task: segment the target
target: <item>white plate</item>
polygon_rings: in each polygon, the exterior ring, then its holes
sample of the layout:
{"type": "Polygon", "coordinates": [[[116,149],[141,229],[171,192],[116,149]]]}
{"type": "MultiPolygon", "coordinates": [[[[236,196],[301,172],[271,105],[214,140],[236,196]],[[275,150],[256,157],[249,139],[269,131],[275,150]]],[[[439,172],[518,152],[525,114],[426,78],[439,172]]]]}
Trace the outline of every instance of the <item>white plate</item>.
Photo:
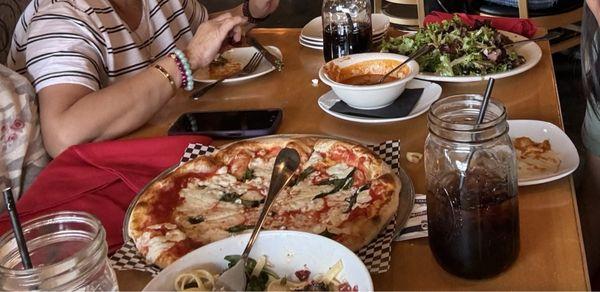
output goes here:
{"type": "Polygon", "coordinates": [[[376,124],[381,123],[387,123],[408,120],[416,117],[424,113],[429,110],[431,104],[439,98],[442,92],[442,88],[438,84],[431,82],[414,79],[407,84],[406,88],[416,89],[417,88],[424,88],[422,95],[416,105],[408,116],[397,118],[376,118],[360,117],[351,115],[347,115],[329,110],[336,102],[340,101],[339,97],[332,91],[327,92],[318,99],[318,104],[323,111],[333,116],[344,120],[362,123],[376,124]]]}
{"type": "MultiPolygon", "coordinates": [[[[324,42],[320,41],[316,41],[308,39],[303,38],[305,37],[300,36],[299,40],[304,43],[309,44],[307,45],[322,46],[324,42]]],[[[385,34],[380,34],[382,35],[373,36],[372,38],[372,42],[375,43],[381,42],[385,36],[385,34]]]]}
{"type": "MultiPolygon", "coordinates": [[[[308,40],[317,41],[323,42],[323,32],[322,21],[321,17],[317,17],[306,24],[303,28],[301,32],[301,36],[308,40]]],[[[383,14],[371,14],[372,22],[373,35],[378,35],[382,34],[388,30],[390,23],[389,17],[383,14]]]]}
{"type": "Polygon", "coordinates": [[[577,169],[580,161],[577,149],[567,135],[558,127],[553,124],[544,121],[534,120],[509,120],[509,136],[513,139],[525,136],[531,138],[533,141],[538,142],[548,139],[551,145],[552,150],[557,153],[561,161],[559,169],[556,173],[530,178],[525,180],[519,179],[518,186],[525,186],[545,183],[556,180],[567,176],[577,169]]]}
{"type": "MultiPolygon", "coordinates": [[[[351,251],[339,243],[325,237],[309,233],[293,231],[261,231],[249,257],[256,258],[262,255],[266,255],[268,260],[272,265],[272,269],[280,276],[291,275],[296,271],[307,267],[311,272],[311,277],[317,274],[324,273],[339,260],[343,261],[343,271],[338,275],[338,279],[348,281],[350,285],[358,285],[359,291],[373,291],[372,279],[367,269],[360,259],[351,251]]],[[[241,254],[249,238],[249,233],[231,237],[209,244],[189,253],[170,265],[149,282],[143,291],[163,291],[168,290],[173,291],[175,278],[183,272],[196,268],[204,268],[214,273],[219,273],[226,269],[227,263],[224,259],[225,255],[241,254]]]]}
{"type": "MultiPolygon", "coordinates": [[[[253,54],[259,52],[253,47],[243,47],[239,48],[234,48],[227,51],[221,55],[231,61],[240,63],[243,68],[249,61],[253,55],[253,54]]],[[[269,73],[275,70],[275,67],[268,62],[264,57],[261,62],[253,73],[247,76],[225,79],[223,83],[235,82],[255,78],[269,73]]],[[[213,82],[217,80],[213,79],[208,79],[208,69],[199,69],[204,71],[200,72],[198,71],[194,72],[194,81],[201,82],[213,82]]],[[[272,54],[282,60],[282,54],[278,47],[272,46],[265,46],[272,54]]]]}
{"type": "MultiPolygon", "coordinates": [[[[323,50],[323,45],[321,41],[321,43],[312,41],[308,41],[300,37],[299,39],[299,43],[303,46],[307,47],[312,49],[323,50]]],[[[377,39],[373,39],[372,44],[375,45],[379,45],[382,41],[383,39],[383,35],[382,37],[377,39]]]]}
{"type": "MultiPolygon", "coordinates": [[[[529,42],[515,47],[514,49],[517,53],[525,58],[525,63],[514,69],[504,72],[478,76],[458,76],[452,77],[440,76],[434,73],[419,73],[416,78],[433,81],[444,82],[473,82],[485,80],[491,78],[500,79],[516,75],[526,71],[532,68],[540,61],[542,54],[541,48],[534,42],[529,42]]],[[[500,32],[514,41],[526,40],[527,38],[511,32],[502,31],[500,32]]]]}
{"type": "Polygon", "coordinates": [[[302,46],[307,47],[312,49],[323,50],[323,48],[322,44],[318,45],[312,44],[313,43],[308,43],[301,39],[299,39],[299,42],[302,46]]]}

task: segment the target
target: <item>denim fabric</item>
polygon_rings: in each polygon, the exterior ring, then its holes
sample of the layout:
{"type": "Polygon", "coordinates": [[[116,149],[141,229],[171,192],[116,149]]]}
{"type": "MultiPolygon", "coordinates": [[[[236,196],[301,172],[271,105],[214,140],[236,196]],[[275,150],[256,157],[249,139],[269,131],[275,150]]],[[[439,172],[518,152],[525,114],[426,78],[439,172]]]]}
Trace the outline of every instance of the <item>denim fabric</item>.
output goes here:
{"type": "MultiPolygon", "coordinates": [[[[558,0],[528,0],[528,5],[529,9],[541,9],[550,8],[556,5],[556,4],[558,0]]],[[[487,2],[501,5],[514,7],[518,7],[518,0],[484,0],[487,2]]]]}
{"type": "Polygon", "coordinates": [[[582,70],[584,91],[587,99],[587,107],[582,134],[583,142],[587,149],[595,155],[600,156],[600,32],[598,23],[593,15],[586,5],[584,9],[582,24],[582,38],[581,48],[582,70]]]}

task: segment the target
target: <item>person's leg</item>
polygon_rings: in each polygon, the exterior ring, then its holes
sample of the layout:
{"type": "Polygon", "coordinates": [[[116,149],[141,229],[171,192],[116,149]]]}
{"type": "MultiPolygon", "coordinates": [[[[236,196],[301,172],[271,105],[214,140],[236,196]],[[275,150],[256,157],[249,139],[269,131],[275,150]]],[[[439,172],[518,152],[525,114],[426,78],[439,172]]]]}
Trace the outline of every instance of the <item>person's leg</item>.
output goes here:
{"type": "Polygon", "coordinates": [[[600,289],[600,119],[594,114],[590,105],[588,104],[582,132],[582,136],[586,149],[586,162],[582,185],[582,189],[577,196],[580,214],[580,220],[584,241],[588,264],[590,279],[592,283],[592,290],[596,290],[600,289]]]}

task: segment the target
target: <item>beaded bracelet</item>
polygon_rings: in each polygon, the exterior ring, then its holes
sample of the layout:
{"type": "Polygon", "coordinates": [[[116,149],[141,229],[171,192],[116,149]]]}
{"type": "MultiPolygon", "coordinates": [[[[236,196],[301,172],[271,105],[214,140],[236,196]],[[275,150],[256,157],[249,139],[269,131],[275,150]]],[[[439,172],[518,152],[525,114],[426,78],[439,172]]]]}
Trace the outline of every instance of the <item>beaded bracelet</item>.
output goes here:
{"type": "Polygon", "coordinates": [[[181,87],[182,87],[187,91],[191,91],[193,88],[193,78],[189,62],[184,53],[180,49],[175,48],[173,53],[169,54],[170,57],[174,59],[176,63],[181,75],[182,81],[181,87]]]}

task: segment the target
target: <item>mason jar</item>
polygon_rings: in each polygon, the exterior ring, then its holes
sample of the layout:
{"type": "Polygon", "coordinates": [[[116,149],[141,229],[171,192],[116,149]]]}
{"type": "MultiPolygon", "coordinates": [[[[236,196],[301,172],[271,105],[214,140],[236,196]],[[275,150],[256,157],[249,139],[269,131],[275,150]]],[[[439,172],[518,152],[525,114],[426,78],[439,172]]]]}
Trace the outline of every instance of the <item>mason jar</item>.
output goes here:
{"type": "Polygon", "coordinates": [[[352,54],[368,52],[371,48],[372,42],[371,3],[369,0],[324,0],[322,7],[323,45],[324,58],[326,62],[341,57],[352,54]]]}
{"type": "Polygon", "coordinates": [[[477,127],[476,123],[483,97],[479,95],[456,95],[439,100],[432,104],[428,117],[429,134],[426,140],[424,155],[426,180],[429,245],[437,262],[447,271],[460,277],[477,279],[491,277],[507,269],[517,258],[519,251],[519,224],[517,171],[515,151],[508,135],[508,126],[505,107],[500,101],[491,99],[483,123],[477,127]]]}
{"type": "Polygon", "coordinates": [[[0,290],[53,290],[114,291],[119,290],[116,277],[109,263],[105,238],[105,231],[100,222],[92,215],[82,212],[65,211],[45,215],[29,221],[22,224],[24,236],[29,250],[33,268],[24,270],[22,264],[17,245],[12,230],[0,237],[0,290]]]}

